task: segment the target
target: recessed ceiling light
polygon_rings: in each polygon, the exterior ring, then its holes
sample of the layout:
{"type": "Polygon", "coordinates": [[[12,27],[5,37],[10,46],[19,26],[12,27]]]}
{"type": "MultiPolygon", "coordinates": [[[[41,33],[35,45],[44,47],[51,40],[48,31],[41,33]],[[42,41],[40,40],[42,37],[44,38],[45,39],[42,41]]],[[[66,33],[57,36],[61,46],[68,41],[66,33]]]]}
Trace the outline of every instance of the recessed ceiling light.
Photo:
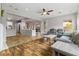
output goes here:
{"type": "Polygon", "coordinates": [[[13,7],[13,5],[9,5],[9,7],[13,7]]]}
{"type": "Polygon", "coordinates": [[[16,10],[18,10],[18,8],[13,9],[16,10]]]}
{"type": "Polygon", "coordinates": [[[63,12],[59,11],[58,13],[61,14],[63,12]]]}
{"type": "Polygon", "coordinates": [[[24,9],[27,11],[30,9],[26,8],[24,9]]]}

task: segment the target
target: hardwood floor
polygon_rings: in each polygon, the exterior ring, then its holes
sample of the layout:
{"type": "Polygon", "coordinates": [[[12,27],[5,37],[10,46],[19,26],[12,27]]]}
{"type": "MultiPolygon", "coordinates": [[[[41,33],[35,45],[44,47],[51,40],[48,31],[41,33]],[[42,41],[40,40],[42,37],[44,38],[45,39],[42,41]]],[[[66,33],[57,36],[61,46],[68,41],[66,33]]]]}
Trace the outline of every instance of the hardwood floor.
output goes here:
{"type": "Polygon", "coordinates": [[[31,38],[28,37],[28,39],[22,39],[25,38],[24,36],[21,35],[18,35],[18,37],[16,35],[17,39],[14,38],[14,37],[10,37],[10,38],[9,37],[7,42],[9,47],[10,46],[10,48],[7,49],[0,52],[0,54],[1,56],[51,56],[51,55],[54,55],[54,50],[50,46],[52,44],[49,43],[49,41],[44,41],[43,38],[35,39],[35,40],[31,40],[34,39],[34,38],[31,39],[31,38]],[[22,41],[22,43],[21,44],[16,44],[19,43],[19,41],[21,42],[22,41]],[[12,48],[11,45],[8,44],[12,44],[12,48]],[[29,39],[30,41],[28,41],[29,39]],[[13,44],[15,45],[13,46],[13,44]],[[17,41],[17,40],[19,40],[17,41]],[[18,42],[16,43],[16,42],[18,42]],[[22,36],[22,37],[21,36],[22,36]],[[11,38],[12,38],[12,39],[11,38]],[[14,40],[13,40],[14,39],[14,40]],[[15,43],[15,44],[14,43],[15,43]]]}
{"type": "Polygon", "coordinates": [[[17,45],[29,42],[30,41],[42,38],[42,36],[37,36],[35,37],[23,35],[17,33],[17,35],[15,36],[7,37],[7,42],[6,42],[9,48],[10,47],[17,46],[17,45]]]}

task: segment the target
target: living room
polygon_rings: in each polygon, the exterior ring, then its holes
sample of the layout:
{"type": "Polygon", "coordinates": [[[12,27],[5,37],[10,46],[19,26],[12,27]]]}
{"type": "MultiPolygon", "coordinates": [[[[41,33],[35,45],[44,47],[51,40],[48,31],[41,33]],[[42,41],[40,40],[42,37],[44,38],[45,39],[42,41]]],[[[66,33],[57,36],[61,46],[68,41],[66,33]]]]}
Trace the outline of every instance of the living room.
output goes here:
{"type": "Polygon", "coordinates": [[[0,22],[2,25],[0,26],[3,26],[3,30],[0,32],[3,33],[1,37],[4,38],[0,41],[2,42],[1,45],[2,47],[0,48],[1,52],[0,50],[0,55],[5,56],[18,56],[16,55],[21,56],[21,55],[24,56],[57,56],[68,55],[66,56],[71,55],[69,56],[74,55],[79,55],[78,52],[79,51],[75,52],[75,51],[79,49],[78,46],[78,34],[76,37],[74,33],[78,33],[79,25],[78,21],[79,17],[78,18],[79,14],[79,9],[78,11],[79,4],[77,3],[28,3],[30,4],[26,3],[3,3],[1,4],[0,5],[2,6],[1,9],[1,15],[0,20],[1,18],[0,22]],[[64,48],[62,48],[62,50],[58,47],[61,47],[63,45],[64,48]],[[76,42],[73,38],[74,38],[77,37],[76,40],[77,38],[76,42]],[[74,49],[72,50],[74,51],[69,52],[71,49],[70,48],[74,49]],[[71,48],[74,46],[75,49],[71,48]],[[67,50],[68,49],[64,49],[65,47],[69,49],[67,50]],[[74,43],[74,44],[71,43],[75,42],[74,43]],[[66,45],[68,46],[65,46],[66,45]],[[48,52],[45,52],[46,51],[48,52]]]}

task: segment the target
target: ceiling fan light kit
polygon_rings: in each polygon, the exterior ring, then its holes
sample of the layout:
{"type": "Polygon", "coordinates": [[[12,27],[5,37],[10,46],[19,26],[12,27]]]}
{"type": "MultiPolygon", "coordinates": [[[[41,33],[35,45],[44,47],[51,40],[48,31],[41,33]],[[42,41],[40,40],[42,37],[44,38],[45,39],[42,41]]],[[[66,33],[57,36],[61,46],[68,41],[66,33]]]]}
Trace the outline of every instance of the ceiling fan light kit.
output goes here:
{"type": "Polygon", "coordinates": [[[46,15],[47,13],[48,12],[43,12],[42,15],[46,15]]]}
{"type": "Polygon", "coordinates": [[[41,14],[42,15],[50,15],[50,11],[51,12],[54,10],[45,11],[47,10],[43,8],[41,14]]]}

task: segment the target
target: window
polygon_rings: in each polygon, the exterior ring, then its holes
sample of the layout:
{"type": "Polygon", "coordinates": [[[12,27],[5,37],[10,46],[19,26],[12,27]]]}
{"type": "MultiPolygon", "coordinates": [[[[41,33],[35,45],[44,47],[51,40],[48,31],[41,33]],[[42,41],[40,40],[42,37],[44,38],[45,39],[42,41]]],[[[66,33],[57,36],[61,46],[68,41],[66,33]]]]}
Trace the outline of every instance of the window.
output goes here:
{"type": "Polygon", "coordinates": [[[64,21],[63,26],[65,31],[68,31],[73,29],[72,22],[71,20],[67,20],[69,21],[64,21]]]}
{"type": "Polygon", "coordinates": [[[11,21],[7,21],[7,29],[13,29],[13,22],[11,21]]]}

